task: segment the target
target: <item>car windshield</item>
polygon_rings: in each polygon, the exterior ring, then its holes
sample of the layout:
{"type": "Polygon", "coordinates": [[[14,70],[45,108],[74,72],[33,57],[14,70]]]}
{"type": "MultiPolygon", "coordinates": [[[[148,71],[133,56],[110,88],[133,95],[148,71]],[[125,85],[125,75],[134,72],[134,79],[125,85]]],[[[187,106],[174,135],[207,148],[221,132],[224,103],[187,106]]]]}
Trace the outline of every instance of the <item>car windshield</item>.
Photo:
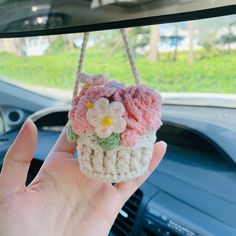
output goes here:
{"type": "MultiPolygon", "coordinates": [[[[142,82],[161,92],[166,103],[221,106],[236,107],[236,37],[236,15],[227,16],[193,21],[129,28],[128,32],[132,47],[134,49],[137,65],[141,75],[142,82]]],[[[81,33],[73,34],[5,39],[0,39],[0,80],[29,89],[41,94],[62,99],[70,99],[73,88],[83,35],[81,33]]],[[[134,83],[120,34],[118,30],[109,30],[91,33],[84,64],[83,72],[91,74],[104,73],[112,79],[129,84],[134,83]]]]}

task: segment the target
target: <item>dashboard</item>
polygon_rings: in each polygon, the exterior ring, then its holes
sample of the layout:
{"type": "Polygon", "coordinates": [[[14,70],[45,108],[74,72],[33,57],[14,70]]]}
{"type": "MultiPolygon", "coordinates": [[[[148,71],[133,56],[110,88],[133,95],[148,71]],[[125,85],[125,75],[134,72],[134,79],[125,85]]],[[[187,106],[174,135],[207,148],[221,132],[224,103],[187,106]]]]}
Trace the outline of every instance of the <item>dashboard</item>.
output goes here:
{"type": "MultiPolygon", "coordinates": [[[[230,236],[236,235],[236,174],[235,155],[230,155],[236,147],[228,145],[234,138],[233,126],[230,127],[229,122],[222,123],[220,113],[232,118],[235,114],[234,110],[222,110],[218,108],[206,108],[183,106],[173,106],[163,105],[163,118],[164,124],[157,133],[157,140],[165,140],[168,144],[168,149],[165,157],[157,169],[142,186],[126,203],[120,212],[110,232],[110,236],[126,236],[138,235],[142,236],[163,235],[177,236],[184,235],[190,236],[201,235],[225,235],[230,236]],[[226,127],[230,128],[231,133],[226,127]]],[[[62,128],[67,123],[68,106],[59,108],[49,108],[38,111],[30,116],[37,126],[39,131],[39,143],[31,165],[27,182],[31,181],[37,173],[50,149],[56,140],[62,128]]],[[[0,136],[0,160],[2,160],[5,153],[17,134],[18,128],[16,127],[0,136]]],[[[27,111],[22,110],[25,116],[27,111]]]]}
{"type": "Polygon", "coordinates": [[[0,135],[3,134],[4,130],[4,122],[2,117],[0,114],[0,135]]]}

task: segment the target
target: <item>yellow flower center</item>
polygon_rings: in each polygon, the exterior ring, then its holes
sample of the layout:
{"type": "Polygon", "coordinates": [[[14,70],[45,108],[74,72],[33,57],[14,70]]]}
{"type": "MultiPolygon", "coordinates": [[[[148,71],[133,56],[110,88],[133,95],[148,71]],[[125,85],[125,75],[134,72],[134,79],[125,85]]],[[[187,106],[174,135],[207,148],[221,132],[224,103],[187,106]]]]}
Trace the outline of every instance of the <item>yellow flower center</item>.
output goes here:
{"type": "Polygon", "coordinates": [[[94,106],[95,105],[91,102],[88,102],[86,105],[87,109],[92,109],[94,106]]]}
{"type": "Polygon", "coordinates": [[[83,89],[87,89],[91,87],[91,85],[89,84],[85,84],[84,86],[83,84],[83,89]]]}
{"type": "Polygon", "coordinates": [[[101,122],[102,125],[106,127],[111,125],[112,123],[112,119],[108,116],[106,116],[101,122]]]}

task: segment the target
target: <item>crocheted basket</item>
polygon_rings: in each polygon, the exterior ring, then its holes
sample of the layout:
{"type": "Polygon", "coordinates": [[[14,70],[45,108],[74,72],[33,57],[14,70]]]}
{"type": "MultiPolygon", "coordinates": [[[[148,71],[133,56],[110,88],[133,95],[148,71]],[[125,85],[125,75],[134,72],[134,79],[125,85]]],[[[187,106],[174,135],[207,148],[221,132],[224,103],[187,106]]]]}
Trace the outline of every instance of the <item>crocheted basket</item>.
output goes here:
{"type": "Polygon", "coordinates": [[[127,36],[125,30],[121,29],[121,34],[124,41],[127,55],[128,56],[136,85],[130,86],[126,86],[115,81],[109,81],[107,75],[88,75],[81,73],[85,50],[88,39],[88,33],[85,33],[81,50],[77,76],[74,89],[72,104],[72,108],[69,113],[69,121],[67,127],[68,140],[71,142],[77,142],[78,156],[81,172],[87,176],[95,180],[114,183],[130,180],[138,177],[144,174],[147,170],[152,157],[153,145],[156,139],[156,131],[161,125],[161,96],[153,90],[144,85],[140,85],[140,81],[138,72],[134,62],[134,58],[130,48],[127,36]],[[79,93],[79,84],[83,84],[79,93]]]}

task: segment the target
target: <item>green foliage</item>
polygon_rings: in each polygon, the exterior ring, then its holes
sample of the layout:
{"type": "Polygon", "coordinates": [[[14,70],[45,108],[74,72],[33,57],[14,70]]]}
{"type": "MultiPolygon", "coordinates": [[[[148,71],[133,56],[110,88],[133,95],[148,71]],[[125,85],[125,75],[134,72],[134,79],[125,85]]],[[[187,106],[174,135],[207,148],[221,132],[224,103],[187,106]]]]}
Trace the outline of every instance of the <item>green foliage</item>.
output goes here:
{"type": "Polygon", "coordinates": [[[142,48],[149,44],[150,31],[150,27],[136,27],[131,29],[129,33],[129,36],[131,40],[132,46],[134,49],[141,48],[142,48]]]}
{"type": "Polygon", "coordinates": [[[49,54],[57,54],[62,51],[66,51],[71,50],[74,48],[73,38],[71,38],[67,35],[60,35],[56,37],[55,36],[53,41],[51,41],[46,53],[49,54]]]}
{"type": "Polygon", "coordinates": [[[202,47],[208,52],[209,52],[213,49],[216,48],[217,41],[216,32],[211,32],[207,33],[203,36],[202,37],[200,40],[200,42],[199,42],[202,47]]]}
{"type": "Polygon", "coordinates": [[[66,42],[65,41],[63,37],[61,36],[58,37],[51,42],[50,45],[47,50],[47,53],[51,54],[55,54],[63,50],[65,47],[66,42]]]}
{"type": "MultiPolygon", "coordinates": [[[[193,92],[236,93],[236,55],[234,51],[228,55],[218,55],[207,58],[195,60],[192,66],[188,66],[188,53],[179,51],[178,60],[174,62],[168,59],[168,54],[161,54],[159,61],[150,61],[144,57],[137,57],[137,66],[141,75],[142,82],[161,92],[193,92]]],[[[69,90],[73,89],[79,53],[79,48],[74,50],[65,52],[59,52],[54,55],[46,55],[38,57],[20,57],[10,54],[0,54],[0,75],[7,78],[16,84],[25,84],[35,86],[56,88],[69,90]]],[[[85,59],[83,72],[92,74],[99,73],[109,74],[110,78],[128,84],[133,84],[133,80],[128,61],[121,49],[109,58],[109,52],[113,49],[89,48],[85,59]]],[[[199,58],[200,52],[195,52],[196,58],[199,58]]],[[[204,55],[203,51],[200,55],[204,55]]]]}
{"type": "Polygon", "coordinates": [[[120,143],[120,135],[118,134],[113,133],[107,138],[103,138],[97,137],[97,141],[100,146],[101,146],[104,151],[109,151],[113,149],[119,145],[120,143]]]}
{"type": "Polygon", "coordinates": [[[67,140],[71,143],[75,143],[77,141],[78,135],[74,133],[73,129],[72,128],[71,123],[72,122],[68,121],[67,125],[66,129],[67,127],[67,140]]]}
{"type": "Polygon", "coordinates": [[[236,42],[236,35],[235,35],[232,33],[227,33],[229,34],[225,34],[220,37],[220,42],[223,44],[230,44],[236,42]]]}

